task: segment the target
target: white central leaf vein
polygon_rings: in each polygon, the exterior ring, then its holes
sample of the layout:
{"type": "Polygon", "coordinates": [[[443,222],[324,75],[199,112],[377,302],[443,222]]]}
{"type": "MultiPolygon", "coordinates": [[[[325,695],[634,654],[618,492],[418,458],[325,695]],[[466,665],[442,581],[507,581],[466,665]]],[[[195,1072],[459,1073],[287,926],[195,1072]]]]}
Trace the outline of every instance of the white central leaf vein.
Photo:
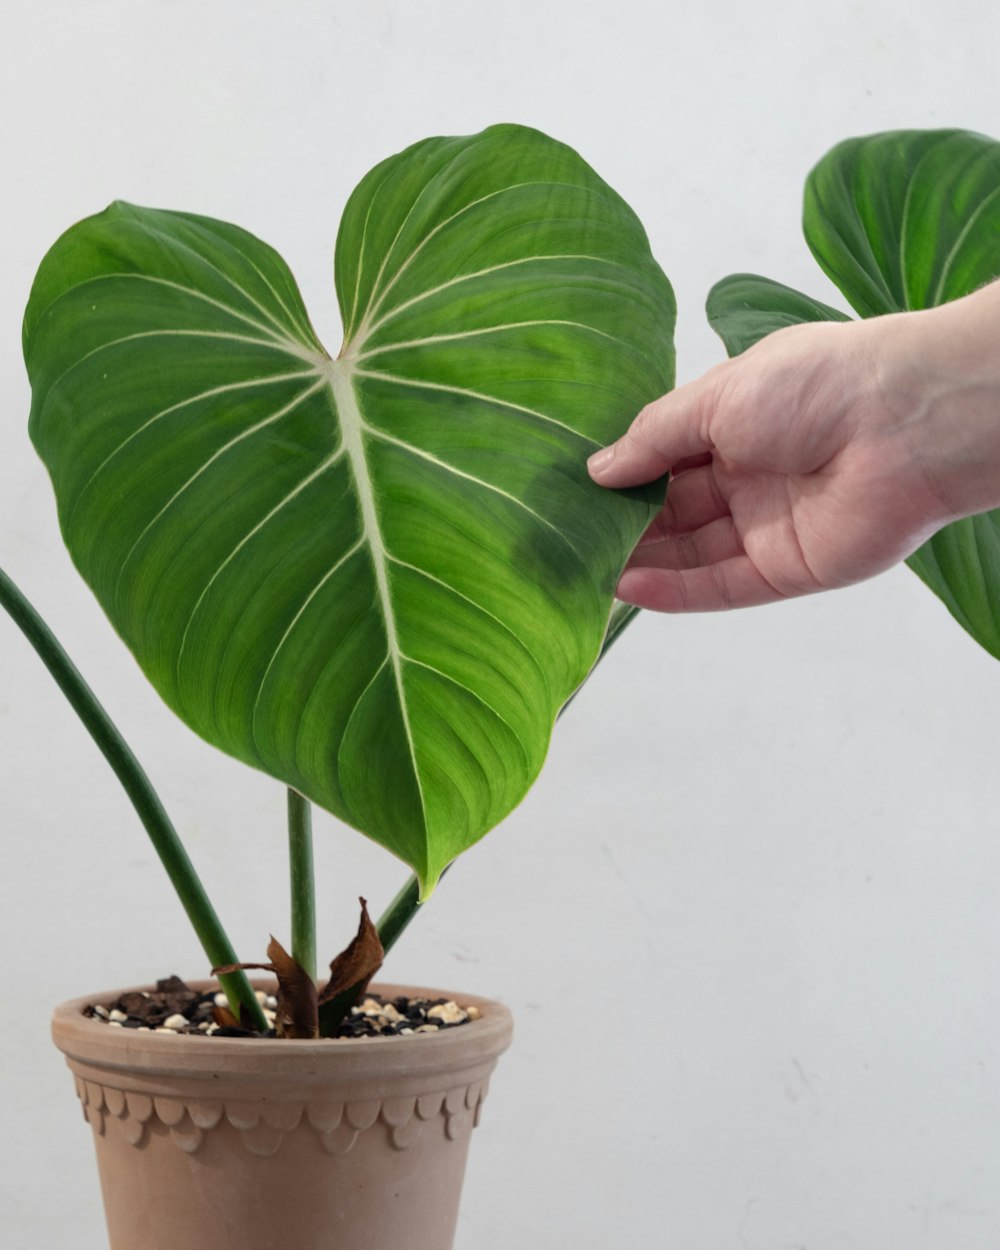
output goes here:
{"type": "Polygon", "coordinates": [[[183,631],[176,662],[175,671],[179,681],[182,661],[190,629],[208,593],[224,570],[253,537],[257,534],[280,512],[313,482],[335,464],[344,453],[343,446],[328,456],[265,514],[228,554],[211,576],[196,600],[183,631]]]}
{"type": "Polygon", "coordinates": [[[425,812],[422,784],[416,756],[401,665],[401,653],[394,610],[387,572],[387,555],[362,436],[366,426],[354,388],[351,373],[342,363],[332,362],[327,370],[329,382],[342,431],[344,447],[348,455],[357,490],[364,534],[370,550],[374,572],[378,599],[384,622],[389,659],[391,664],[414,775],[422,806],[425,812]]]}
{"type": "Polygon", "coordinates": [[[321,376],[313,385],[307,388],[276,412],[244,430],[213,453],[178,489],[141,531],[127,553],[120,568],[114,592],[116,598],[125,570],[142,541],[187,490],[217,461],[235,447],[261,430],[270,426],[281,420],[326,384],[321,376]]]}
{"type": "Polygon", "coordinates": [[[571,426],[546,413],[482,392],[447,384],[408,378],[376,370],[364,369],[356,369],[354,375],[401,386],[436,391],[467,397],[471,399],[520,413],[559,428],[592,447],[598,448],[603,445],[578,431],[571,426]]]}

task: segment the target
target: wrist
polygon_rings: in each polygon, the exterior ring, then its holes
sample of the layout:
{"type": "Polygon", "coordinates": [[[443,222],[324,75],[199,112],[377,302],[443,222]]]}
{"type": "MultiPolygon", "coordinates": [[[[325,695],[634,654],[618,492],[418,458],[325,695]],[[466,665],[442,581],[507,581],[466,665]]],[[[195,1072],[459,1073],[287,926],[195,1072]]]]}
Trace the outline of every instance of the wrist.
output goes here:
{"type": "Polygon", "coordinates": [[[922,474],[940,504],[945,522],[1000,506],[1000,282],[959,300],[933,309],[877,319],[879,330],[876,354],[880,390],[904,440],[914,468],[922,474]]]}

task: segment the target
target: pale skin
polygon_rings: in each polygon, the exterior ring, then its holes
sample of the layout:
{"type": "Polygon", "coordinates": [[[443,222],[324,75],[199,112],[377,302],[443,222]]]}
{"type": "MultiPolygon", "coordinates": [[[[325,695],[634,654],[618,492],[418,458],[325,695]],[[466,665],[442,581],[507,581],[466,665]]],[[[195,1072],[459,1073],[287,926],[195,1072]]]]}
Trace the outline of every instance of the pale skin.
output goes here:
{"type": "Polygon", "coordinates": [[[813,323],[784,329],[644,408],[621,439],[589,459],[593,480],[609,488],[638,485],[672,473],[665,506],[636,548],[618,585],[619,599],[662,612],[707,611],[756,605],[851,584],[875,575],[906,557],[949,521],[1000,506],[1000,281],[941,308],[844,323],[813,323]]]}

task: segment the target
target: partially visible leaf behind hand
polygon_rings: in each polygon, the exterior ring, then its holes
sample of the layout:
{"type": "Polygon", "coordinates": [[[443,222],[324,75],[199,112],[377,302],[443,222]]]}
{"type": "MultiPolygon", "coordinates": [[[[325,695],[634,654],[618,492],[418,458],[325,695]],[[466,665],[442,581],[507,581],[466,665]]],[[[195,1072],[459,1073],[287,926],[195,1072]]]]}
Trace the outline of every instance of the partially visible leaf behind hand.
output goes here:
{"type": "Polygon", "coordinates": [[[427,139],[375,167],[349,199],[336,244],[336,288],[346,332],[335,360],[318,341],[289,270],[274,250],[239,228],[210,218],[118,204],[70,229],[43,260],[26,311],[23,342],[33,392],[31,435],[53,479],[64,537],[75,562],[152,682],[171,707],[206,740],[285,782],[386,846],[415,869],[425,897],[446,865],[517,805],[541,767],[555,717],[598,656],[623,563],[662,501],[662,485],[614,495],[589,482],[586,455],[621,434],[640,407],[672,386],[674,299],[635,215],[574,151],[533,130],[499,125],[472,137],[427,139]]]}
{"type": "MultiPolygon", "coordinates": [[[[806,184],[803,226],[806,239],[818,262],[862,317],[927,308],[961,297],[1000,276],[1000,143],[981,135],[957,130],[888,132],[844,141],[827,154],[811,173],[806,184]]],[[[971,635],[994,656],[1000,659],[1000,511],[993,511],[949,524],[906,560],[971,635]]],[[[708,299],[708,318],[734,356],[775,329],[798,322],[844,319],[844,315],[787,287],[753,275],[738,274],[715,285],[708,299]]]]}

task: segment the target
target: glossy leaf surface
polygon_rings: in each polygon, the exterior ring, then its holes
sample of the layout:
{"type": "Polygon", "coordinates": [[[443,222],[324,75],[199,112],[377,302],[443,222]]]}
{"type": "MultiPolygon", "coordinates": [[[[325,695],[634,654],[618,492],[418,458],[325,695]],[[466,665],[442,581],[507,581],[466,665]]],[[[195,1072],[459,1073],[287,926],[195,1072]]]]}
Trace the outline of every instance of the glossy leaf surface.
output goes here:
{"type": "Polygon", "coordinates": [[[336,242],[336,287],[346,334],[335,360],[317,340],[289,269],[272,249],[238,227],[207,218],[117,204],[67,231],[40,267],[24,320],[25,353],[33,390],[31,434],[54,482],[63,533],[74,560],[148,676],[171,707],[206,740],[279,778],[392,850],[414,868],[428,892],[445,865],[516,806],[541,767],[555,715],[587,674],[602,644],[619,571],[662,498],[662,486],[616,495],[590,484],[584,458],[623,431],[638,408],[673,384],[673,297],[634,214],[574,151],[534,131],[505,125],[471,137],[426,140],[377,166],[351,195],[336,242]]]}
{"type": "MultiPolygon", "coordinates": [[[[806,184],[803,226],[806,239],[818,262],[862,317],[933,307],[969,293],[1000,276],[1000,143],[981,135],[960,131],[899,131],[848,140],[834,148],[814,169],[806,184]]],[[[1000,511],[953,522],[929,540],[907,561],[973,637],[1000,659],[1000,511]]],[[[843,319],[843,314],[775,282],[746,275],[735,275],[720,282],[710,294],[707,314],[733,356],[781,325],[804,321],[843,319]]]]}
{"type": "Polygon", "coordinates": [[[711,326],[723,341],[730,356],[738,355],[771,333],[788,326],[809,321],[851,320],[846,314],[780,283],[753,274],[737,274],[724,279],[711,290],[707,304],[707,312],[711,326]]]}

